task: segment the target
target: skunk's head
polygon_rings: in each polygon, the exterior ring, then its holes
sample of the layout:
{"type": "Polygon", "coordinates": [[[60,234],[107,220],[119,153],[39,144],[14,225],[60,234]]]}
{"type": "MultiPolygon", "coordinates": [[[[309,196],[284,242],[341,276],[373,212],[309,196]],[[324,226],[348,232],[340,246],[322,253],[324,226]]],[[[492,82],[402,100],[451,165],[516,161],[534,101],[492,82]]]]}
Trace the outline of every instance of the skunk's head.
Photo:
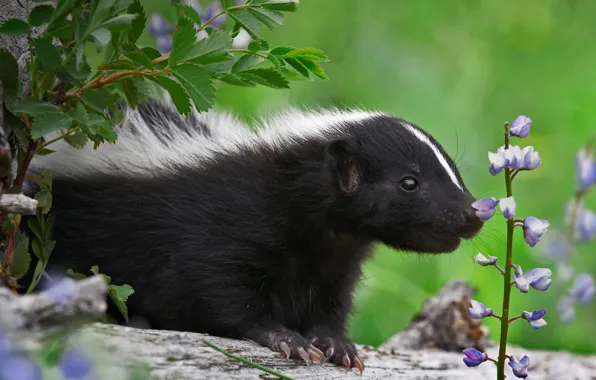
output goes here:
{"type": "Polygon", "coordinates": [[[356,233],[371,237],[397,249],[425,253],[445,253],[454,251],[463,239],[470,239],[479,233],[483,224],[476,216],[471,204],[475,199],[466,187],[453,161],[434,138],[417,127],[400,119],[387,116],[376,116],[368,119],[346,124],[349,137],[340,137],[330,142],[326,151],[326,167],[335,195],[333,214],[341,224],[356,233]]]}

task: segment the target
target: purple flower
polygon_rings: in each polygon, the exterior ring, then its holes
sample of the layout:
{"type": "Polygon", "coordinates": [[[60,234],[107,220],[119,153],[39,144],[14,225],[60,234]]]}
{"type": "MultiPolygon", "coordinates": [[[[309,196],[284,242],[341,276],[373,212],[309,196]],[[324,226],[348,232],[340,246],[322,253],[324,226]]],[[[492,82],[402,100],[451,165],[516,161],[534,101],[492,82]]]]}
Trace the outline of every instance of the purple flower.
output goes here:
{"type": "Polygon", "coordinates": [[[527,146],[521,151],[522,161],[522,168],[529,170],[534,170],[540,165],[541,161],[539,154],[535,152],[533,146],[527,146]]]}
{"type": "Polygon", "coordinates": [[[510,130],[510,134],[517,137],[522,138],[527,137],[530,131],[532,120],[524,115],[520,115],[515,119],[511,125],[510,130]]]}
{"type": "Polygon", "coordinates": [[[513,196],[509,197],[500,199],[499,204],[501,211],[502,211],[505,218],[510,220],[514,218],[516,209],[516,204],[515,200],[513,196]]]}
{"type": "Polygon", "coordinates": [[[472,203],[472,207],[477,210],[476,215],[480,220],[484,222],[490,219],[495,214],[497,202],[495,198],[491,197],[492,198],[484,198],[476,201],[472,203]]]}
{"type": "Polygon", "coordinates": [[[475,300],[471,300],[471,305],[472,307],[467,309],[469,317],[473,319],[481,319],[491,315],[493,310],[491,309],[493,308],[486,308],[484,304],[475,300]]]}
{"type": "Polygon", "coordinates": [[[552,271],[546,268],[536,268],[528,271],[524,274],[522,270],[521,266],[513,264],[515,270],[514,279],[514,283],[517,288],[523,293],[527,293],[530,286],[535,289],[541,291],[545,291],[549,288],[552,281],[551,277],[552,275],[552,271]]]}
{"type": "Polygon", "coordinates": [[[157,50],[158,50],[163,54],[164,54],[170,51],[172,46],[172,38],[168,36],[158,36],[156,39],[156,44],[157,50]]]}
{"type": "Polygon", "coordinates": [[[547,230],[550,225],[551,224],[547,221],[530,216],[525,218],[523,223],[524,235],[524,239],[529,246],[533,247],[539,242],[541,237],[547,230]]]}
{"type": "Polygon", "coordinates": [[[473,348],[468,348],[464,350],[463,351],[463,352],[465,356],[463,359],[464,363],[469,367],[475,367],[479,365],[483,362],[487,360],[487,354],[479,351],[473,348]]]}
{"type": "MultiPolygon", "coordinates": [[[[214,2],[204,10],[200,10],[200,6],[194,6],[200,14],[201,20],[204,23],[209,20],[213,17],[218,13],[222,11],[221,5],[219,1],[214,2]]],[[[219,28],[225,23],[226,19],[226,13],[219,16],[209,24],[209,27],[215,28],[219,28]]]]}
{"type": "Polygon", "coordinates": [[[533,311],[532,313],[525,311],[522,314],[524,319],[528,321],[532,328],[537,329],[546,325],[547,325],[547,323],[543,318],[543,317],[546,313],[546,309],[542,309],[537,311],[533,311]]]}
{"type": "Polygon", "coordinates": [[[71,348],[63,354],[60,364],[60,368],[64,377],[69,380],[90,378],[89,377],[92,373],[92,364],[87,356],[82,351],[71,348]]]}
{"type": "Polygon", "coordinates": [[[582,209],[578,211],[578,216],[576,220],[577,236],[580,240],[584,241],[588,241],[592,240],[596,231],[596,214],[592,211],[588,209],[582,209]]]}
{"type": "Polygon", "coordinates": [[[171,33],[174,29],[163,17],[157,14],[153,14],[148,28],[150,33],[156,36],[166,36],[171,33]]]}
{"type": "Polygon", "coordinates": [[[66,302],[75,296],[76,282],[73,278],[64,278],[55,283],[55,284],[42,292],[44,294],[48,297],[55,303],[64,303],[66,302]]]}
{"type": "Polygon", "coordinates": [[[578,187],[578,190],[584,190],[592,186],[596,181],[596,169],[592,151],[584,147],[579,150],[576,155],[576,179],[578,187]]]}
{"type": "Polygon", "coordinates": [[[0,379],[38,380],[42,380],[42,371],[36,363],[25,357],[14,355],[9,355],[0,357],[0,379]]]}
{"type": "Polygon", "coordinates": [[[485,266],[492,265],[498,260],[498,258],[494,256],[485,257],[482,253],[478,253],[474,258],[474,262],[481,266],[485,266]]]}
{"type": "Polygon", "coordinates": [[[517,361],[517,360],[514,355],[510,355],[509,363],[508,363],[512,369],[515,376],[519,378],[524,378],[528,377],[527,370],[530,364],[530,360],[528,356],[523,356],[520,361],[517,361]]]}
{"type": "Polygon", "coordinates": [[[560,321],[565,324],[573,322],[575,318],[575,301],[573,297],[563,296],[557,303],[557,309],[559,316],[560,321]]]}
{"type": "Polygon", "coordinates": [[[519,170],[523,168],[524,161],[522,151],[519,146],[510,146],[508,149],[504,150],[504,154],[508,162],[508,167],[514,170],[519,170]]]}
{"type": "Polygon", "coordinates": [[[575,278],[574,285],[570,292],[573,298],[578,302],[582,304],[586,304],[590,302],[594,296],[595,292],[595,288],[594,281],[592,276],[586,273],[581,273],[575,278]]]}
{"type": "Polygon", "coordinates": [[[499,173],[508,166],[508,161],[504,153],[504,147],[500,147],[496,153],[488,152],[488,156],[490,164],[489,171],[493,176],[499,173]]]}

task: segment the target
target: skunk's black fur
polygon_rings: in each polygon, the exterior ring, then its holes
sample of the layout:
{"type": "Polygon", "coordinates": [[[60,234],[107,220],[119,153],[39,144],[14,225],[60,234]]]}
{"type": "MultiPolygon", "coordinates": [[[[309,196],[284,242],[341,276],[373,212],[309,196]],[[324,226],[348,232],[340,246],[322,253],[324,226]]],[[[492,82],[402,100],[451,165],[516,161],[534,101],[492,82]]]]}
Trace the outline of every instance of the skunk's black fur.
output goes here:
{"type": "Polygon", "coordinates": [[[56,246],[49,266],[87,273],[94,264],[116,284],[129,283],[135,290],[128,303],[130,314],[146,316],[152,328],[202,332],[216,335],[249,339],[295,358],[319,360],[324,353],[335,364],[361,368],[362,363],[344,329],[351,306],[351,295],[361,273],[362,262],[370,255],[373,244],[379,241],[401,250],[431,253],[453,252],[463,238],[474,237],[482,227],[470,205],[474,198],[465,187],[453,162],[432,137],[402,120],[377,113],[361,117],[345,117],[339,112],[309,133],[292,133],[294,119],[304,124],[328,114],[315,114],[306,119],[295,113],[286,123],[289,127],[277,132],[279,139],[234,140],[225,136],[226,120],[197,116],[183,118],[167,105],[151,102],[129,113],[129,122],[121,126],[121,138],[114,146],[86,153],[62,145],[61,150],[36,163],[34,168],[54,170],[53,201],[56,246]],[[212,143],[209,153],[200,157],[200,145],[185,159],[180,146],[170,142],[181,138],[212,143]],[[140,158],[136,161],[109,151],[119,146],[140,158]],[[86,169],[74,170],[90,160],[97,160],[86,169]],[[143,141],[143,152],[131,142],[136,139],[143,141]]]}

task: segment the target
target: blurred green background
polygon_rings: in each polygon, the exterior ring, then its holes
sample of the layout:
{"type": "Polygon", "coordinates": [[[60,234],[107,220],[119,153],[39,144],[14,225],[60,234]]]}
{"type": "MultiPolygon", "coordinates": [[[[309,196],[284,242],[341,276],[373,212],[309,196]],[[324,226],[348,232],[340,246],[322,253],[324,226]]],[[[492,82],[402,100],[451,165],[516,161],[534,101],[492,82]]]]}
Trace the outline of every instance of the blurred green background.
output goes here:
{"type": "MultiPolygon", "coordinates": [[[[521,173],[514,182],[514,192],[518,205],[517,216],[533,215],[551,221],[553,231],[562,224],[564,206],[574,192],[574,158],[576,150],[596,131],[596,48],[592,47],[592,38],[596,33],[596,1],[551,0],[498,1],[300,0],[298,13],[287,15],[285,24],[274,32],[265,31],[262,36],[274,46],[316,47],[325,51],[331,59],[324,66],[330,81],[294,82],[290,90],[274,90],[263,87],[245,88],[221,85],[218,90],[217,107],[247,118],[262,115],[291,105],[307,107],[334,105],[381,110],[404,118],[424,128],[436,137],[452,156],[457,156],[465,182],[477,197],[505,195],[503,175],[493,177],[488,172],[488,150],[494,151],[503,144],[503,123],[523,113],[533,119],[532,132],[526,140],[516,140],[520,146],[533,145],[543,158],[537,171],[521,173]]],[[[425,299],[434,294],[450,279],[464,279],[478,288],[477,299],[501,313],[502,279],[495,270],[475,266],[471,259],[478,251],[504,258],[505,234],[504,218],[497,214],[478,238],[464,244],[455,254],[436,256],[407,255],[384,247],[366,264],[364,277],[359,287],[349,333],[358,343],[378,345],[403,328],[420,308],[425,299]]],[[[578,307],[574,325],[561,325],[556,314],[557,291],[562,291],[555,282],[548,292],[521,293],[513,289],[511,313],[547,308],[547,327],[534,331],[523,321],[514,323],[510,330],[510,342],[538,349],[559,349],[596,353],[596,304],[578,307]]],[[[541,257],[542,242],[532,249],[524,244],[521,231],[516,230],[514,261],[526,269],[543,266],[554,269],[553,263],[541,257]]],[[[578,270],[596,273],[595,243],[582,246],[572,262],[578,270]]],[[[143,0],[148,17],[155,11],[170,13],[173,9],[168,1],[143,0]]],[[[496,339],[500,327],[493,320],[485,322],[491,330],[491,338],[496,339]]],[[[150,36],[144,36],[140,43],[153,44],[150,36]]],[[[596,206],[593,193],[585,203],[596,206]]]]}

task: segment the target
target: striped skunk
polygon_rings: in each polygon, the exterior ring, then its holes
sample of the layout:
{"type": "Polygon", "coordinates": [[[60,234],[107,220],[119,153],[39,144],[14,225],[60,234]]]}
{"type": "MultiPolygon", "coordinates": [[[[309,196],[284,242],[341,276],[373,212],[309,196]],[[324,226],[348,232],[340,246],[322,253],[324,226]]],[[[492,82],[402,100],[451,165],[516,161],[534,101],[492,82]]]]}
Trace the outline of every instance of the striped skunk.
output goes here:
{"type": "MultiPolygon", "coordinates": [[[[75,149],[60,141],[51,147],[58,152],[34,158],[32,170],[50,169],[54,172],[52,209],[56,217],[54,236],[57,243],[49,265],[85,273],[95,264],[117,284],[128,283],[136,290],[128,301],[129,313],[145,317],[152,328],[188,331],[251,340],[293,359],[318,362],[326,361],[362,371],[365,367],[346,331],[346,321],[352,306],[352,292],[360,276],[363,261],[371,255],[374,243],[380,242],[398,250],[422,253],[447,253],[456,250],[461,240],[476,237],[483,225],[470,205],[475,199],[467,189],[452,159],[435,139],[412,123],[378,112],[332,110],[303,112],[294,109],[258,123],[256,132],[225,114],[210,112],[181,117],[169,102],[151,101],[127,111],[125,120],[118,128],[118,143],[101,145],[95,152],[89,143],[85,149],[75,149]]],[[[114,318],[119,312],[110,309],[114,318]]]]}

